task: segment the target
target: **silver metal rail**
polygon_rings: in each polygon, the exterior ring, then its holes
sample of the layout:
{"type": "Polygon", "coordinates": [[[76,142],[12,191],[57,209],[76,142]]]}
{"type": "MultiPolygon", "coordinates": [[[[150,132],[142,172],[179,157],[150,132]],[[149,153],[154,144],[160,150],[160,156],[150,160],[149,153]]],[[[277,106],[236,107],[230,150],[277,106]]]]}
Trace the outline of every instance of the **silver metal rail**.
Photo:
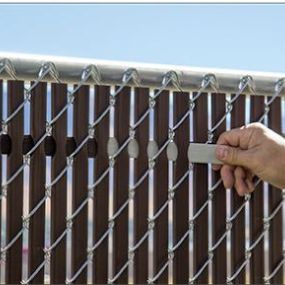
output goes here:
{"type": "MultiPolygon", "coordinates": [[[[52,62],[55,66],[58,72],[61,82],[70,83],[77,83],[82,74],[82,70],[88,66],[93,64],[97,68],[101,78],[101,84],[113,85],[121,83],[121,77],[124,72],[131,67],[137,70],[140,80],[140,85],[150,87],[160,87],[163,76],[171,70],[175,71],[178,76],[181,88],[184,90],[199,89],[201,86],[201,80],[207,75],[214,75],[219,85],[219,92],[231,92],[236,91],[236,88],[239,83],[241,78],[247,75],[250,75],[255,84],[255,88],[256,94],[261,95],[271,94],[275,87],[276,82],[280,79],[285,77],[285,73],[273,73],[238,70],[233,70],[209,68],[203,68],[180,66],[151,64],[131,62],[125,62],[107,61],[92,59],[78,58],[60,57],[40,55],[33,55],[12,53],[0,52],[0,69],[9,62],[11,69],[1,74],[1,78],[11,78],[11,72],[15,74],[19,80],[34,80],[36,75],[43,63],[52,62]]],[[[54,81],[53,77],[47,77],[44,81],[54,81]]],[[[167,89],[175,89],[175,86],[168,86],[167,89]]],[[[244,93],[249,93],[251,90],[244,90],[244,93]]],[[[85,83],[92,84],[92,80],[85,83]]],[[[285,95],[284,89],[281,95],[285,95]]]]}

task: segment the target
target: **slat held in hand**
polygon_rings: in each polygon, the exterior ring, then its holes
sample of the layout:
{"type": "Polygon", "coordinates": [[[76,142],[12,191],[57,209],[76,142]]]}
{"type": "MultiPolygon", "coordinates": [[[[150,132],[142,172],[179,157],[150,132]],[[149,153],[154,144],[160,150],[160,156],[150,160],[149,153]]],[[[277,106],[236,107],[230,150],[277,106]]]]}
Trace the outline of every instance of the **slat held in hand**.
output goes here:
{"type": "MultiPolygon", "coordinates": [[[[51,243],[53,243],[64,231],[66,227],[66,216],[62,213],[66,213],[66,182],[67,180],[65,175],[53,186],[51,200],[51,243]]],[[[56,141],[56,152],[52,160],[52,172],[51,179],[53,181],[66,165],[65,146],[67,131],[67,113],[64,113],[58,120],[53,127],[53,136],[56,141]]],[[[64,283],[66,276],[66,239],[63,239],[51,253],[51,283],[55,284],[64,283]]],[[[52,84],[52,118],[54,118],[67,103],[67,84],[52,84]]]]}
{"type": "MultiPolygon", "coordinates": [[[[7,193],[7,244],[11,241],[22,228],[23,200],[23,175],[22,173],[8,186],[7,193]]],[[[9,179],[23,163],[22,154],[22,143],[24,123],[23,108],[12,120],[9,124],[8,133],[12,142],[12,151],[7,160],[7,179],[9,179]]],[[[6,276],[6,283],[20,283],[21,279],[22,261],[22,238],[19,238],[12,247],[8,250],[7,254],[6,269],[7,267],[6,276]]],[[[24,101],[24,81],[8,81],[8,93],[7,97],[8,105],[8,116],[24,101]]]]}

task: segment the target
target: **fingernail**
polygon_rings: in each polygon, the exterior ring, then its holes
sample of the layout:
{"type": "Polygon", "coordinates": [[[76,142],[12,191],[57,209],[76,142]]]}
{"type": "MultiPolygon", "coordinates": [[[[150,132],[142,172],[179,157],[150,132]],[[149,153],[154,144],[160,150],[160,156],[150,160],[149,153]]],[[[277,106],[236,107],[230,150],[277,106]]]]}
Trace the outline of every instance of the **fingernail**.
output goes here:
{"type": "Polygon", "coordinates": [[[217,146],[216,149],[216,154],[217,158],[222,160],[226,158],[228,154],[228,148],[225,146],[217,146]]]}

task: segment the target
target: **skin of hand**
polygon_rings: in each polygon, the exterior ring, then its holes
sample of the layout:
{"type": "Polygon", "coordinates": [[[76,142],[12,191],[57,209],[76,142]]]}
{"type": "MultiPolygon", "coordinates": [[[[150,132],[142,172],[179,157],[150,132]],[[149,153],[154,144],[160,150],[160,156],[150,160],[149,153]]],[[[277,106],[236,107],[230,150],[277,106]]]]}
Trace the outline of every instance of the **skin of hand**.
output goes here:
{"type": "Polygon", "coordinates": [[[225,164],[221,165],[213,165],[213,170],[220,170],[222,180],[225,188],[230,188],[234,187],[240,196],[250,193],[254,190],[253,178],[255,175],[265,181],[279,188],[285,188],[285,140],[282,136],[267,128],[262,123],[253,123],[246,126],[225,132],[218,137],[217,145],[215,153],[217,158],[225,164]]]}

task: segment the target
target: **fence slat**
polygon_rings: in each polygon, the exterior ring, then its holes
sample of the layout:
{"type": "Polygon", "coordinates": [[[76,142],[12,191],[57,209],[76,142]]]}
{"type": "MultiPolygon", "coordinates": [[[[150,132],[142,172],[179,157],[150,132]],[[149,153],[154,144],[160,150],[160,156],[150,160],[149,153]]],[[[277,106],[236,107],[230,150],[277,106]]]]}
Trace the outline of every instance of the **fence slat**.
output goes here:
{"type": "MultiPolygon", "coordinates": [[[[94,244],[100,240],[100,239],[108,229],[108,201],[109,197],[108,192],[108,176],[95,188],[94,201],[94,244]]],[[[98,153],[95,162],[95,182],[104,172],[109,166],[107,151],[108,132],[109,124],[109,115],[106,115],[99,125],[95,129],[95,137],[97,141],[98,153]]],[[[95,250],[94,254],[93,279],[95,284],[102,284],[107,282],[108,278],[108,238],[105,238],[101,245],[95,250]]],[[[102,114],[109,104],[109,100],[110,88],[106,86],[96,86],[95,107],[95,118],[102,114]]]]}
{"type": "MultiPolygon", "coordinates": [[[[56,152],[53,158],[46,160],[44,140],[31,155],[30,165],[23,168],[23,136],[29,133],[36,144],[46,133],[46,120],[57,115],[67,103],[68,85],[38,81],[32,88],[30,100],[8,124],[8,133],[12,141],[12,153],[7,157],[0,155],[0,179],[11,178],[15,172],[20,171],[7,187],[7,199],[2,197],[1,208],[1,283],[17,283],[24,282],[36,284],[45,282],[86,284],[123,283],[193,283],[198,284],[230,282],[236,283],[282,283],[284,278],[284,213],[282,209],[283,193],[277,188],[260,181],[247,204],[245,198],[238,196],[235,189],[224,189],[223,183],[216,184],[220,179],[220,173],[211,170],[210,165],[195,164],[189,170],[188,149],[190,140],[199,143],[215,143],[222,132],[259,120],[263,114],[264,124],[281,134],[283,121],[281,104],[285,100],[277,96],[270,106],[265,105],[273,95],[266,97],[254,94],[240,94],[229,107],[236,94],[214,93],[202,82],[198,98],[196,91],[186,92],[168,90],[169,77],[165,76],[160,90],[130,86],[124,81],[128,76],[127,72],[123,78],[124,87],[109,85],[90,87],[89,82],[76,90],[73,104],[53,125],[52,134],[56,142],[56,152]],[[74,155],[73,167],[66,168],[66,149],[67,133],[75,139],[78,148],[84,140],[86,144],[74,155]],[[139,158],[134,158],[128,150],[128,143],[132,134],[130,126],[143,117],[143,121],[137,126],[134,136],[139,145],[139,158]],[[92,119],[94,107],[95,120],[106,114],[94,128],[95,144],[90,148],[92,141],[88,140],[89,124],[92,119]],[[178,159],[171,161],[167,147],[172,138],[178,147],[178,159]],[[62,240],[52,249],[49,264],[43,249],[61,236],[62,240]],[[44,184],[57,178],[64,168],[67,172],[52,186],[50,198],[44,184]],[[189,115],[175,130],[173,138],[170,131],[189,110],[189,115]],[[270,228],[266,228],[266,220],[278,206],[279,210],[269,222],[270,228]],[[135,188],[133,197],[130,189],[144,176],[144,181],[135,188]],[[151,151],[156,152],[156,142],[159,153],[151,160],[151,151]],[[89,187],[90,182],[95,185],[93,197],[89,187]],[[123,88],[115,97],[109,96],[119,88],[123,88]],[[118,142],[120,152],[116,153],[116,142],[114,137],[118,142]],[[3,251],[7,245],[7,254],[5,262],[3,251]],[[235,216],[232,220],[232,228],[227,219],[235,216]],[[114,149],[116,154],[113,161],[111,154],[114,149]],[[94,157],[89,150],[96,152],[95,147],[98,151],[94,157]],[[66,215],[73,221],[67,224],[66,215]],[[250,248],[250,256],[246,254],[246,248],[250,248]],[[179,184],[172,192],[171,187],[179,184]],[[196,99],[190,104],[189,98],[196,99]],[[130,251],[133,246],[133,256],[130,251]]],[[[24,101],[24,81],[8,80],[7,110],[3,110],[6,82],[0,80],[0,118],[2,112],[10,114],[24,101]]]]}
{"type": "MultiPolygon", "coordinates": [[[[116,218],[114,233],[114,259],[115,263],[114,270],[114,274],[117,274],[128,260],[128,207],[126,207],[122,213],[116,218]]],[[[128,198],[128,191],[129,155],[128,157],[127,146],[119,155],[116,159],[114,179],[114,210],[115,212],[125,203],[128,198]]],[[[117,96],[115,114],[115,136],[117,139],[120,147],[124,143],[129,136],[129,119],[130,111],[129,113],[130,97],[130,88],[126,87],[117,96]]],[[[115,282],[118,283],[128,283],[127,275],[128,270],[125,270],[115,282]]]]}
{"type": "MultiPolygon", "coordinates": [[[[29,237],[29,276],[32,274],[44,259],[44,251],[43,253],[44,244],[45,214],[44,207],[41,207],[30,220],[29,237]]],[[[32,210],[45,195],[45,156],[43,142],[31,157],[30,170],[30,205],[29,209],[32,210]]],[[[35,142],[35,143],[44,135],[46,124],[46,92],[47,84],[41,81],[33,90],[31,96],[31,134],[35,142]]],[[[31,282],[34,283],[42,283],[44,278],[43,270],[40,271],[31,282]]]]}
{"type": "MultiPolygon", "coordinates": [[[[200,268],[201,268],[208,258],[208,231],[207,212],[206,208],[199,216],[195,221],[194,240],[195,268],[194,272],[197,273],[200,268]]],[[[207,93],[202,93],[200,97],[196,100],[196,104],[195,108],[193,112],[194,128],[194,142],[205,143],[207,140],[207,132],[208,130],[207,125],[207,121],[204,115],[208,113],[207,108],[207,93]]],[[[208,199],[207,170],[207,165],[198,164],[194,166],[193,180],[194,178],[194,187],[195,191],[194,195],[195,207],[194,213],[196,213],[208,199]]],[[[197,283],[205,284],[208,283],[208,271],[206,268],[197,279],[197,283]]],[[[193,98],[196,94],[195,92],[193,98]]]]}
{"type": "MultiPolygon", "coordinates": [[[[188,183],[188,179],[187,179],[174,191],[176,192],[174,200],[174,245],[178,243],[183,236],[188,230],[188,183]]],[[[174,186],[178,181],[188,170],[188,156],[187,156],[189,137],[189,119],[187,118],[175,132],[175,136],[174,140],[178,147],[178,157],[174,167],[174,186]]],[[[176,251],[174,255],[174,283],[180,284],[187,283],[189,274],[188,273],[189,264],[188,253],[188,237],[176,251]]],[[[174,124],[178,123],[182,117],[189,109],[189,93],[183,92],[174,92],[174,124]]]]}
{"type": "MultiPolygon", "coordinates": [[[[245,223],[244,221],[245,217],[244,210],[239,213],[239,214],[233,222],[232,231],[232,258],[233,264],[232,268],[233,272],[240,266],[243,261],[245,257],[245,227],[244,229],[245,223]]],[[[245,123],[245,96],[241,95],[235,102],[231,114],[231,128],[237,128],[243,126],[245,123]]],[[[232,213],[235,213],[240,207],[244,203],[244,199],[237,194],[235,189],[233,187],[232,192],[232,198],[233,202],[232,213]]],[[[241,284],[245,282],[245,273],[244,268],[234,281],[235,284],[241,284]]],[[[232,99],[233,97],[236,95],[232,95],[232,99]]]]}
{"type": "MultiPolygon", "coordinates": [[[[23,195],[23,176],[21,173],[9,186],[7,190],[7,242],[11,241],[22,228],[23,195]]],[[[10,123],[8,129],[8,133],[10,136],[12,143],[12,151],[7,160],[7,177],[11,177],[16,170],[22,165],[22,149],[23,127],[24,127],[23,120],[24,118],[22,109],[10,123]]],[[[7,256],[7,283],[19,283],[21,280],[22,258],[22,240],[20,237],[10,249],[7,256]]],[[[23,81],[8,81],[8,114],[10,114],[24,101],[24,86],[23,81]]]]}
{"type": "MultiPolygon", "coordinates": [[[[154,271],[156,275],[167,261],[168,257],[168,213],[165,209],[157,219],[155,223],[154,234],[154,248],[155,258],[154,271]]],[[[168,197],[168,166],[167,168],[168,162],[166,154],[166,150],[164,150],[157,159],[154,170],[155,175],[154,182],[154,193],[155,197],[154,201],[155,205],[155,214],[159,208],[167,201],[168,197]]],[[[155,131],[156,139],[159,149],[163,145],[168,138],[168,91],[163,91],[156,100],[155,113],[155,131]]],[[[157,280],[157,283],[167,283],[167,269],[157,280]]]]}
{"type": "MultiPolygon", "coordinates": [[[[270,233],[270,247],[271,251],[270,262],[271,262],[270,271],[272,272],[281,260],[283,258],[282,245],[282,233],[280,230],[280,226],[282,223],[282,210],[280,209],[279,211],[271,222],[270,233]]],[[[273,129],[276,132],[281,133],[281,124],[282,120],[281,113],[281,98],[276,98],[273,102],[270,107],[269,118],[269,128],[273,129]]],[[[270,205],[269,210],[271,214],[282,200],[282,194],[281,190],[273,186],[269,186],[270,195],[269,196],[269,201],[270,205]]],[[[279,270],[275,276],[271,281],[273,284],[282,283],[282,270],[279,270]]],[[[267,99],[270,100],[270,97],[267,99]]]]}
{"type": "MultiPolygon", "coordinates": [[[[256,240],[263,230],[263,190],[262,183],[259,183],[252,196],[252,208],[251,217],[252,221],[251,222],[252,226],[251,237],[251,244],[256,240]]],[[[264,261],[263,252],[263,242],[261,241],[256,247],[253,251],[251,262],[252,283],[263,283],[263,259],[264,261]]],[[[263,113],[264,109],[264,97],[252,96],[251,99],[251,121],[253,122],[259,119],[263,113]]]]}
{"type": "MultiPolygon", "coordinates": [[[[53,186],[51,200],[51,244],[62,234],[66,227],[66,219],[64,213],[66,213],[66,174],[53,186]]],[[[65,112],[58,120],[53,127],[53,136],[56,142],[56,152],[52,160],[52,172],[51,179],[53,181],[66,165],[65,144],[67,133],[67,116],[65,112]]],[[[66,257],[65,253],[66,249],[66,239],[63,239],[52,252],[51,257],[51,282],[56,284],[65,282],[66,274],[66,257]]],[[[52,84],[52,117],[53,119],[67,103],[67,84],[52,84]]]]}
{"type": "MultiPolygon", "coordinates": [[[[144,182],[135,190],[136,194],[134,200],[134,207],[135,229],[135,243],[137,243],[143,236],[147,231],[148,229],[147,216],[148,218],[148,179],[146,178],[144,182]]],[[[137,128],[136,137],[139,144],[139,156],[136,163],[135,174],[136,179],[139,179],[145,172],[148,168],[147,150],[148,136],[148,119],[145,119],[143,123],[137,128]]],[[[147,268],[148,270],[147,243],[147,239],[136,251],[134,260],[135,264],[135,284],[139,284],[146,283],[148,275],[147,268]]],[[[136,96],[136,104],[135,108],[136,118],[136,122],[144,113],[148,107],[149,89],[145,88],[135,88],[136,96]]]]}
{"type": "MultiPolygon", "coordinates": [[[[216,244],[225,232],[226,231],[226,191],[222,183],[214,190],[213,199],[213,239],[213,244],[216,244]],[[223,208],[221,205],[225,205],[223,208]]],[[[219,284],[226,282],[226,266],[220,266],[225,262],[226,258],[226,239],[224,239],[214,253],[213,264],[214,275],[213,273],[214,282],[219,284]]],[[[225,94],[217,93],[212,93],[212,127],[222,118],[226,111],[225,106],[225,94]]],[[[226,120],[224,120],[219,127],[215,130],[214,135],[214,143],[221,133],[225,131],[226,127],[226,120]]],[[[213,172],[213,186],[217,183],[220,178],[219,172],[213,172]]]]}
{"type": "MultiPolygon", "coordinates": [[[[0,117],[2,120],[3,110],[3,80],[0,79],[0,117]]],[[[0,185],[2,186],[2,155],[0,155],[0,185]]],[[[1,220],[2,222],[2,206],[0,201],[0,229],[2,229],[1,220]]],[[[2,235],[0,235],[0,245],[2,242],[2,235]]],[[[2,132],[2,125],[1,123],[0,129],[2,132]]],[[[2,193],[2,188],[1,191],[2,193]]]]}
{"type": "MultiPolygon", "coordinates": [[[[73,207],[73,214],[76,210],[86,198],[88,193],[88,164],[87,147],[86,143],[75,157],[73,165],[73,195],[72,199],[73,207]]],[[[72,261],[73,274],[75,274],[82,264],[86,261],[87,255],[87,206],[85,206],[75,218],[73,223],[72,238],[72,245],[73,263],[72,261]]],[[[89,86],[82,86],[75,95],[74,108],[73,134],[78,146],[88,134],[88,123],[89,119],[88,115],[89,105],[89,86]]],[[[74,283],[79,284],[86,283],[87,276],[85,268],[77,279],[76,279],[74,283]]]]}

